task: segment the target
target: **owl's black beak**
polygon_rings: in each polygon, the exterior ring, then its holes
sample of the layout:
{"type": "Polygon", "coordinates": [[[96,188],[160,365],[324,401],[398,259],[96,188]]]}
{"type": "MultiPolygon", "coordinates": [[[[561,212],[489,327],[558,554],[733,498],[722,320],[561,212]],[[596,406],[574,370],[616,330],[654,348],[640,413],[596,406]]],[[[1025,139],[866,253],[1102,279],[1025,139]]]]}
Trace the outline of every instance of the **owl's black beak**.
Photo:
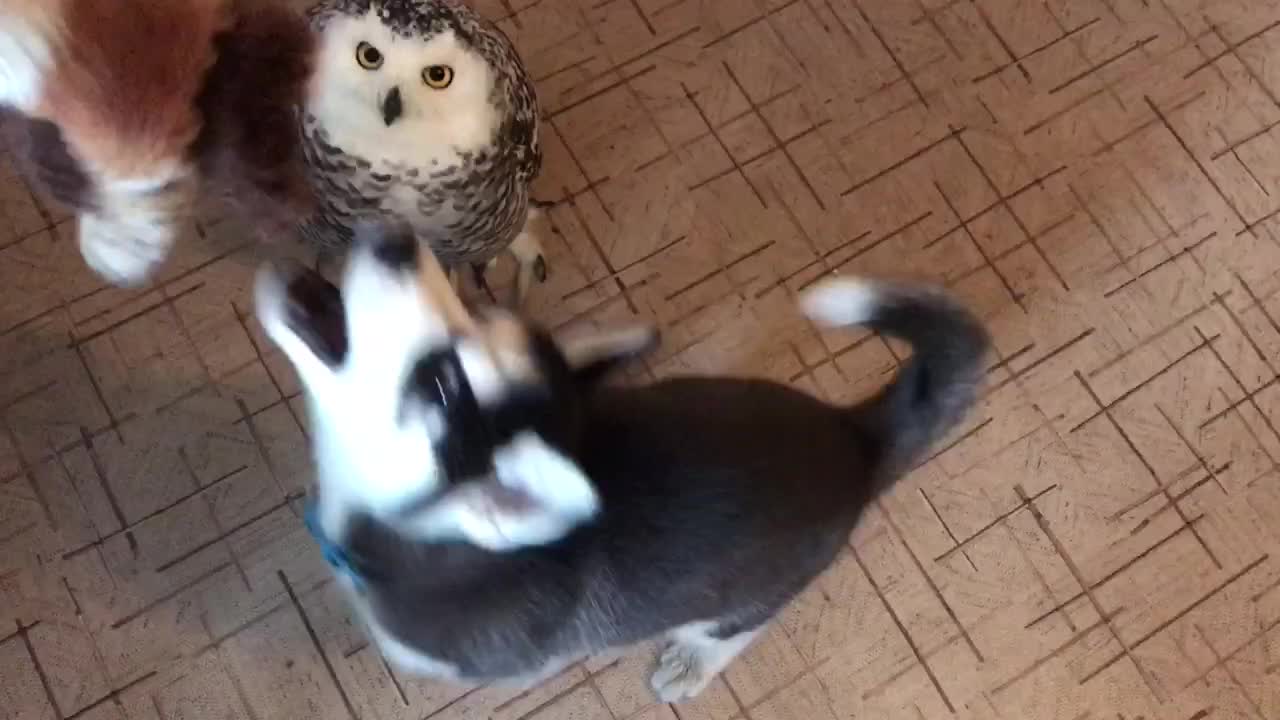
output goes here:
{"type": "Polygon", "coordinates": [[[403,114],[403,104],[400,91],[397,85],[385,97],[382,104],[382,113],[385,124],[389,127],[403,114]]]}

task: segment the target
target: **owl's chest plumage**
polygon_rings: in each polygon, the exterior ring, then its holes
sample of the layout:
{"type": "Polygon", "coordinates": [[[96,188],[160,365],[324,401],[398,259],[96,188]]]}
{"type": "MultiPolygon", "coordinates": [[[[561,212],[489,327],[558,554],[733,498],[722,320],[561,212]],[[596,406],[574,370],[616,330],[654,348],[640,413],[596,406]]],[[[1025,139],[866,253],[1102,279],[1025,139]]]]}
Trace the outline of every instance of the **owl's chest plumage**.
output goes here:
{"type": "Polygon", "coordinates": [[[528,206],[528,183],[518,175],[514,154],[498,147],[477,152],[460,151],[449,147],[416,147],[412,157],[396,158],[395,146],[383,146],[379,152],[365,146],[360,153],[351,151],[309,112],[301,119],[310,179],[321,199],[322,211],[307,234],[323,244],[347,243],[356,224],[363,218],[392,217],[410,223],[421,240],[429,244],[445,263],[484,262],[500,253],[522,229],[528,206]]]}

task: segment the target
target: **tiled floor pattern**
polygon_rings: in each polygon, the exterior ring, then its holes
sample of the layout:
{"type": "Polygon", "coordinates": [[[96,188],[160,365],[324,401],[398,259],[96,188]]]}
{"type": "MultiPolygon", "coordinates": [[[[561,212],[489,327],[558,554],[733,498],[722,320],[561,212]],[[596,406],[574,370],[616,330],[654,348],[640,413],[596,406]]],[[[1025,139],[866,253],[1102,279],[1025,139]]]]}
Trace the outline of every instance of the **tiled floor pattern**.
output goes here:
{"type": "Polygon", "coordinates": [[[987,398],[971,422],[872,511],[837,564],[696,704],[656,707],[645,686],[647,651],[585,662],[530,693],[461,689],[395,675],[360,635],[297,516],[309,473],[297,384],[252,323],[246,285],[263,249],[250,244],[241,221],[208,214],[156,285],[136,291],[103,288],[83,267],[64,217],[35,197],[4,156],[0,165],[0,717],[93,719],[784,720],[987,718],[1084,720],[1280,719],[1280,2],[1258,0],[487,0],[483,7],[515,37],[541,87],[548,163],[537,192],[555,200],[551,279],[535,296],[535,314],[556,327],[650,317],[667,333],[650,372],[739,372],[787,380],[834,400],[851,398],[882,382],[895,364],[894,348],[856,333],[819,334],[794,311],[794,293],[827,271],[927,277],[950,286],[988,319],[998,342],[987,398]]]}

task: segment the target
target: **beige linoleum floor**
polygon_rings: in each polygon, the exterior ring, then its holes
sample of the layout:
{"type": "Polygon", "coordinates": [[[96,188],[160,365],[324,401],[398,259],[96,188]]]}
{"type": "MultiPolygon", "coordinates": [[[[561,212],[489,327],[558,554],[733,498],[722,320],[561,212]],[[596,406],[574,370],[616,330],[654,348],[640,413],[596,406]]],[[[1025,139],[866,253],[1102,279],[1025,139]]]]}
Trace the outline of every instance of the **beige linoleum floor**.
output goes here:
{"type": "Polygon", "coordinates": [[[134,292],[103,288],[83,267],[64,217],[37,198],[0,153],[0,718],[97,719],[720,720],[1013,719],[1280,720],[1280,2],[1261,0],[485,0],[484,7],[513,35],[541,84],[548,162],[537,193],[556,200],[551,280],[535,292],[534,313],[553,326],[653,318],[667,333],[651,373],[736,372],[779,378],[839,400],[881,384],[895,360],[878,339],[815,332],[794,310],[793,293],[826,271],[922,276],[947,284],[986,316],[999,343],[988,396],[969,425],[869,514],[842,558],[701,701],[677,709],[656,706],[644,685],[649,653],[591,660],[527,694],[450,687],[394,675],[353,624],[297,514],[309,471],[295,379],[253,326],[246,287],[261,250],[248,243],[242,222],[209,213],[155,286],[134,292]]]}

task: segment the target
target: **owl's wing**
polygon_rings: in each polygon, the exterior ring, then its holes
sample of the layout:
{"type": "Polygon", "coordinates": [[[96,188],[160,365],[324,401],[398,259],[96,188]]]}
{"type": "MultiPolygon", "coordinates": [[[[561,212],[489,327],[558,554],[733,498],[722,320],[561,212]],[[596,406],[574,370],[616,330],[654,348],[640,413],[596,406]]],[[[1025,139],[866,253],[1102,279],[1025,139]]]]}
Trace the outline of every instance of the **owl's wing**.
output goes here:
{"type": "Polygon", "coordinates": [[[517,174],[520,180],[529,185],[538,175],[541,169],[543,157],[538,140],[536,126],[530,143],[520,147],[517,151],[517,174]]]}
{"type": "Polygon", "coordinates": [[[536,95],[530,81],[516,57],[517,67],[521,73],[512,86],[511,108],[505,135],[515,161],[515,171],[519,179],[526,183],[531,183],[540,171],[542,163],[542,153],[539,140],[539,110],[536,95]]]}

